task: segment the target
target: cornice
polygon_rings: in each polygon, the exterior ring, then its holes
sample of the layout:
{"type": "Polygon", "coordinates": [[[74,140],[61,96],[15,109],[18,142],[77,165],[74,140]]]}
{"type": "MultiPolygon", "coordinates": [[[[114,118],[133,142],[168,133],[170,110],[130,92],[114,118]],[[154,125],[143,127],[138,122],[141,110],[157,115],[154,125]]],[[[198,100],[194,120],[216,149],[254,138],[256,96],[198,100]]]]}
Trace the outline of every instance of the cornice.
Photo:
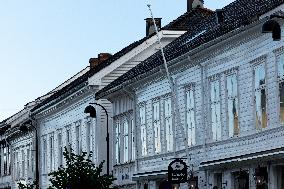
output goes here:
{"type": "Polygon", "coordinates": [[[96,87],[87,85],[87,83],[85,83],[84,86],[79,89],[80,90],[74,91],[69,96],[65,97],[63,96],[57,99],[56,100],[56,101],[50,103],[45,106],[44,106],[38,111],[33,112],[33,113],[37,119],[47,116],[71,104],[87,95],[93,93],[91,92],[95,92],[96,87]]]}

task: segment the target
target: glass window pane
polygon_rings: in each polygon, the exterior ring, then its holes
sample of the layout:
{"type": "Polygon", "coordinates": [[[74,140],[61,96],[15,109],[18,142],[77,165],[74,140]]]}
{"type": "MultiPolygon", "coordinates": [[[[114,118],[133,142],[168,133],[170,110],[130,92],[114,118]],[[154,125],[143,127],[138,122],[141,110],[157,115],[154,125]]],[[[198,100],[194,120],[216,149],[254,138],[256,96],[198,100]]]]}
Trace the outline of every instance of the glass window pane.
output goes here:
{"type": "Polygon", "coordinates": [[[281,123],[284,123],[284,82],[281,82],[279,85],[279,91],[280,107],[280,119],[281,123]]]}
{"type": "Polygon", "coordinates": [[[212,139],[215,140],[220,140],[221,138],[221,117],[220,100],[220,96],[219,81],[215,81],[211,82],[211,111],[212,135],[212,139]]]}

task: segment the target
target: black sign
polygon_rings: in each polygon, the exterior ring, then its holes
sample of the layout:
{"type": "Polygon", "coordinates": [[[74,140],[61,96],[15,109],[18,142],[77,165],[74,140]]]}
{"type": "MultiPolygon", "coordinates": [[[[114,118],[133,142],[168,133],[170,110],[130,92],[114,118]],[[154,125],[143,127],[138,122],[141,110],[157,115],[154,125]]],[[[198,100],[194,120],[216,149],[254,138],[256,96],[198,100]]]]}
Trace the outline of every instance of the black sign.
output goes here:
{"type": "Polygon", "coordinates": [[[184,162],[180,159],[176,159],[169,164],[168,169],[168,181],[172,183],[173,184],[178,184],[187,182],[187,166],[185,162],[184,162]]]}

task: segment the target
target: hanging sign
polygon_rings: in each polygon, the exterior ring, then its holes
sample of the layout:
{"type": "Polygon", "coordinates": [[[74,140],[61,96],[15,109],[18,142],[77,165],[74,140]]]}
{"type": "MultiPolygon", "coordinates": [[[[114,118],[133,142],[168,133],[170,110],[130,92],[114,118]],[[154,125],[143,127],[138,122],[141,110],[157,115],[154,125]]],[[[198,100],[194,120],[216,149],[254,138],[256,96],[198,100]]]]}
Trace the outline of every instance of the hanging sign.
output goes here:
{"type": "Polygon", "coordinates": [[[168,167],[168,181],[173,184],[178,184],[187,182],[187,166],[185,162],[180,159],[176,159],[170,163],[168,167]]]}

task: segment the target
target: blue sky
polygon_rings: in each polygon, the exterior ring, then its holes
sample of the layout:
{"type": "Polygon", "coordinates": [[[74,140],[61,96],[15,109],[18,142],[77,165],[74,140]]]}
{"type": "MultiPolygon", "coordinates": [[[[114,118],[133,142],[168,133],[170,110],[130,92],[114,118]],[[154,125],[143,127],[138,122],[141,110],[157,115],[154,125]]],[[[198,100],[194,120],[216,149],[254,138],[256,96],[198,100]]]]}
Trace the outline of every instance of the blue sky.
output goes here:
{"type": "MultiPolygon", "coordinates": [[[[0,94],[0,121],[10,116],[23,108],[26,103],[48,92],[88,65],[88,61],[90,57],[94,57],[101,52],[105,52],[114,53],[136,40],[145,36],[145,19],[149,14],[146,3],[151,3],[155,17],[162,17],[162,26],[168,23],[186,11],[186,0],[149,0],[145,1],[131,0],[84,0],[80,1],[70,0],[12,0],[8,1],[0,0],[0,85],[1,89],[0,94]]],[[[205,0],[205,7],[213,10],[217,8],[221,8],[234,0],[205,0]]]]}

